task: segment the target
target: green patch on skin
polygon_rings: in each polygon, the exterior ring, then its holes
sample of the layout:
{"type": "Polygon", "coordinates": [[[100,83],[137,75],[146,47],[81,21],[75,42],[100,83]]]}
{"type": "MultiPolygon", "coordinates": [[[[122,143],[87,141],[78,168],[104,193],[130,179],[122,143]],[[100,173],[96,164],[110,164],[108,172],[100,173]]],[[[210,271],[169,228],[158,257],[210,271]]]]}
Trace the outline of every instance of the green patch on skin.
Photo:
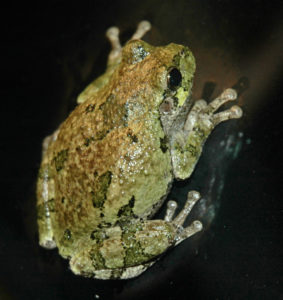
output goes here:
{"type": "Polygon", "coordinates": [[[97,270],[104,269],[106,268],[105,264],[105,260],[102,255],[100,251],[100,245],[96,244],[97,245],[93,245],[91,250],[89,254],[89,257],[92,262],[93,267],[97,270]]]}
{"type": "Polygon", "coordinates": [[[187,90],[182,87],[180,87],[177,91],[176,97],[178,98],[178,105],[181,106],[183,105],[186,99],[188,94],[187,90]]]}
{"type": "Polygon", "coordinates": [[[108,188],[111,182],[112,174],[110,171],[108,171],[100,176],[97,176],[96,172],[94,175],[95,178],[93,191],[91,192],[92,198],[92,202],[94,207],[97,208],[102,208],[107,197],[106,195],[108,190],[108,188]]]}
{"type": "Polygon", "coordinates": [[[143,252],[143,248],[139,242],[133,239],[131,239],[131,245],[126,248],[125,253],[124,262],[125,266],[131,266],[140,264],[150,259],[150,257],[143,252]]]}
{"type": "Polygon", "coordinates": [[[70,149],[65,149],[61,151],[60,151],[57,155],[53,160],[55,164],[56,171],[58,172],[63,169],[65,161],[67,160],[68,156],[68,150],[70,149]]]}
{"type": "Polygon", "coordinates": [[[135,235],[137,231],[139,231],[143,230],[143,224],[139,221],[140,222],[129,223],[123,226],[122,227],[122,238],[121,236],[123,247],[124,245],[125,252],[124,263],[125,267],[137,265],[144,263],[146,261],[150,260],[153,256],[144,253],[144,249],[140,243],[141,242],[137,241],[135,235]]]}

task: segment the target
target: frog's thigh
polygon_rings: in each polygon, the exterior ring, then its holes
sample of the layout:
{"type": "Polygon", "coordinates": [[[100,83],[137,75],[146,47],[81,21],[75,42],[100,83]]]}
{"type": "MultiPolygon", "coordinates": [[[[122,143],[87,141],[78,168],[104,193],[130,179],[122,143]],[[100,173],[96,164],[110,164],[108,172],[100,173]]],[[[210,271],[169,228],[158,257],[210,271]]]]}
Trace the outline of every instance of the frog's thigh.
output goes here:
{"type": "Polygon", "coordinates": [[[72,258],[70,262],[70,267],[75,274],[102,279],[125,279],[135,277],[142,273],[149,267],[169,248],[196,233],[202,229],[202,225],[199,221],[195,221],[189,226],[184,229],[183,224],[196,202],[200,199],[199,193],[195,191],[190,191],[185,206],[174,219],[172,218],[178,205],[173,201],[169,201],[166,215],[164,220],[133,220],[120,226],[111,227],[104,230],[95,231],[90,240],[83,240],[85,247],[79,247],[80,249],[72,258]]]}
{"type": "Polygon", "coordinates": [[[145,221],[139,220],[133,220],[120,226],[116,226],[112,228],[108,228],[105,232],[97,231],[94,237],[86,243],[84,240],[85,247],[80,247],[80,250],[71,258],[70,265],[72,271],[76,274],[104,279],[113,278],[129,278],[137,276],[151,266],[156,259],[170,247],[175,243],[174,237],[176,230],[176,226],[163,220],[149,220],[145,221]]]}

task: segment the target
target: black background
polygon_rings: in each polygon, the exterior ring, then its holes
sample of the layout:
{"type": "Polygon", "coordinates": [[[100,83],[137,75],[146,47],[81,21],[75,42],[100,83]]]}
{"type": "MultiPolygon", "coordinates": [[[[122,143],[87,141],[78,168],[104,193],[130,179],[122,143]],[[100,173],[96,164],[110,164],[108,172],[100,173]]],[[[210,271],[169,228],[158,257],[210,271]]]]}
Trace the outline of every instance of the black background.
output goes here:
{"type": "Polygon", "coordinates": [[[152,299],[157,297],[164,299],[283,299],[282,236],[282,120],[282,61],[283,18],[281,1],[125,1],[52,1],[33,5],[13,3],[2,14],[4,34],[1,38],[2,87],[1,92],[1,141],[0,256],[0,299],[152,299]],[[204,154],[192,178],[182,183],[175,183],[171,196],[176,199],[182,198],[189,188],[198,188],[206,198],[212,198],[215,215],[209,219],[209,214],[204,215],[206,227],[204,233],[185,242],[166,255],[149,270],[138,278],[126,281],[103,281],[78,277],[72,274],[66,261],[59,257],[56,250],[48,251],[38,247],[35,214],[35,182],[41,155],[41,140],[56,128],[74,106],[77,95],[92,79],[103,72],[110,47],[104,35],[107,28],[117,24],[121,29],[123,42],[130,36],[141,19],[147,19],[153,23],[153,30],[144,38],[155,46],[172,42],[189,45],[196,57],[197,67],[193,96],[198,99],[203,95],[214,96],[226,87],[233,86],[240,78],[248,87],[238,99],[245,113],[242,119],[221,125],[207,143],[204,154]],[[233,136],[232,154],[224,156],[216,151],[219,140],[233,136]],[[216,179],[212,193],[206,191],[212,178],[216,179]]]}

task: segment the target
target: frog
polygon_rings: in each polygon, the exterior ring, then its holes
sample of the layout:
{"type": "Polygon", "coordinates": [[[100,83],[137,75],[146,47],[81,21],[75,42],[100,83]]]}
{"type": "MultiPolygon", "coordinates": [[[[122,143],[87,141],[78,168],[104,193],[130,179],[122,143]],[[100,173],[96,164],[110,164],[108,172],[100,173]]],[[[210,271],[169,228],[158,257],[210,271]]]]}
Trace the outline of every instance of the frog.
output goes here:
{"type": "Polygon", "coordinates": [[[240,118],[242,114],[241,108],[235,105],[225,110],[218,111],[224,104],[237,99],[237,92],[231,88],[225,89],[220,96],[208,103],[204,99],[192,101],[192,87],[196,64],[193,54],[187,46],[171,43],[166,46],[152,46],[141,39],[152,28],[149,21],[141,21],[129,41],[122,47],[119,38],[119,28],[111,27],[106,33],[112,48],[108,57],[106,71],[86,87],[78,97],[76,107],[54,133],[43,140],[42,158],[37,181],[37,218],[39,233],[39,244],[46,249],[53,249],[57,247],[60,255],[69,261],[70,268],[73,274],[100,279],[128,279],[138,276],[150,267],[168,250],[202,230],[202,224],[198,219],[184,227],[185,220],[201,197],[199,191],[190,191],[184,206],[176,216],[177,202],[172,200],[168,201],[164,219],[153,219],[154,215],[159,209],[167,197],[174,180],[183,180],[189,178],[193,172],[201,154],[205,141],[216,126],[226,120],[240,118]]]}

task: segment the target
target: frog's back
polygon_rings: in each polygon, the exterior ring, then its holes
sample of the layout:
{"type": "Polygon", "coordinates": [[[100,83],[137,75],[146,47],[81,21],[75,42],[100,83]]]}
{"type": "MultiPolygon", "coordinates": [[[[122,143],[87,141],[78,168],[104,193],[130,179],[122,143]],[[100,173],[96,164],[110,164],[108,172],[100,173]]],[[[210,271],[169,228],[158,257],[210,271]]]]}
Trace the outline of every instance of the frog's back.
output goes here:
{"type": "MultiPolygon", "coordinates": [[[[89,236],[98,227],[106,227],[133,217],[145,218],[153,213],[159,206],[167,192],[172,179],[171,160],[155,103],[162,100],[149,101],[148,97],[161,97],[159,90],[153,88],[151,82],[139,82],[135,76],[128,79],[122,77],[127,75],[120,72],[119,77],[119,83],[114,79],[106,86],[91,96],[74,110],[67,119],[60,127],[57,139],[51,144],[46,153],[44,161],[49,165],[52,170],[54,185],[54,208],[56,213],[52,217],[52,222],[56,243],[63,245],[83,236],[89,236]]],[[[141,74],[134,67],[131,72],[141,74]]],[[[149,65],[145,72],[151,73],[149,65]]],[[[153,79],[145,74],[143,78],[153,79]]]]}

